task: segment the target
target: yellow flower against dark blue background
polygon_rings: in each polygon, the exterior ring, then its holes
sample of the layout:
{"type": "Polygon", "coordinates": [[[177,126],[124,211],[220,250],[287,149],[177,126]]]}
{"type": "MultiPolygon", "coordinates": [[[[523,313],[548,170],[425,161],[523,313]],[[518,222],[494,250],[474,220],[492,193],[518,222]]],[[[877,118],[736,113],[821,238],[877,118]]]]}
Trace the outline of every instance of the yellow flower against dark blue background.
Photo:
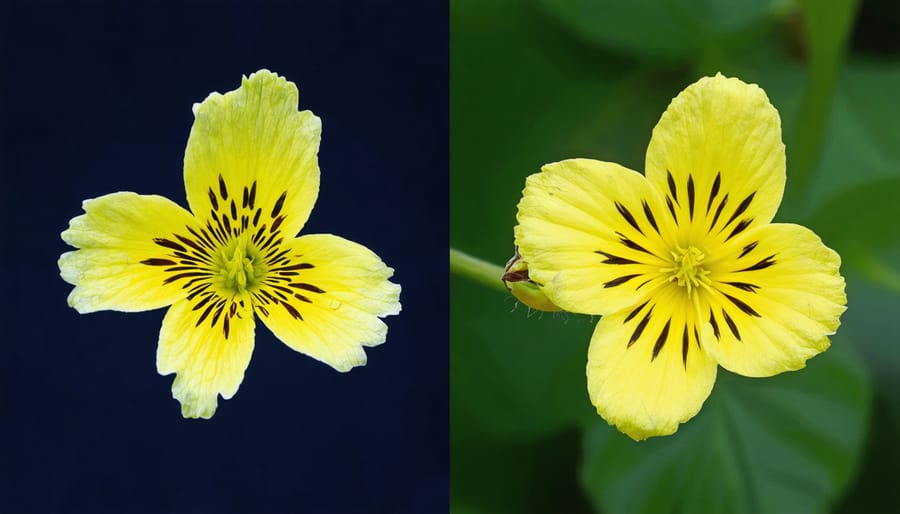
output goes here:
{"type": "Polygon", "coordinates": [[[771,222],[780,203],[787,178],[779,115],[761,88],[719,75],[698,80],[674,99],[653,131],[646,158],[646,176],[613,163],[578,158],[545,165],[541,173],[529,176],[519,208],[515,240],[530,277],[556,306],[571,312],[603,315],[592,336],[587,365],[588,391],[599,414],[634,439],[673,434],[680,424],[696,415],[713,387],[718,365],[743,376],[764,377],[804,367],[806,360],[827,349],[847,303],[838,254],[824,245],[815,233],[800,225],[771,222]]]}
{"type": "Polygon", "coordinates": [[[101,310],[142,311],[171,305],[163,321],[157,352],[157,367],[160,374],[177,373],[172,389],[185,417],[210,418],[216,410],[218,394],[227,400],[237,392],[254,347],[255,315],[285,344],[342,372],[366,363],[365,347],[384,343],[388,326],[379,318],[399,313],[400,286],[388,280],[394,272],[366,247],[328,233],[295,237],[308,219],[319,190],[318,150],[322,123],[311,111],[299,111],[296,85],[264,69],[243,79],[241,87],[223,95],[214,93],[194,107],[195,119],[185,152],[184,179],[190,212],[164,197],[121,192],[84,201],[85,214],[72,219],[62,239],[79,250],[64,253],[58,261],[62,277],[74,286],[68,303],[82,314],[101,310]]]}

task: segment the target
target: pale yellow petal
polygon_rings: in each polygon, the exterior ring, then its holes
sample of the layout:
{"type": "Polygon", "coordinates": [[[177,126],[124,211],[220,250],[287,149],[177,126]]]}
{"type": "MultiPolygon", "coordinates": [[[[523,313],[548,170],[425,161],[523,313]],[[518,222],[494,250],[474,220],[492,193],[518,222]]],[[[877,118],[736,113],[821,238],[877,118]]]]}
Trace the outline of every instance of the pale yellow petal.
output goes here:
{"type": "Polygon", "coordinates": [[[515,235],[519,253],[528,264],[529,278],[543,286],[543,292],[558,306],[566,311],[594,314],[612,313],[633,304],[658,283],[660,268],[667,265],[668,251],[661,234],[672,233],[675,229],[656,193],[642,175],[615,164],[585,159],[573,159],[543,166],[542,172],[529,176],[519,205],[515,235]]]}
{"type": "Polygon", "coordinates": [[[385,265],[378,256],[365,247],[337,236],[324,234],[303,236],[290,243],[289,263],[284,264],[285,272],[274,268],[270,272],[286,279],[279,288],[273,289],[268,297],[277,301],[261,305],[264,309],[257,311],[266,326],[280,339],[293,349],[326,363],[342,372],[366,363],[365,346],[374,346],[385,342],[387,327],[380,317],[400,313],[400,286],[387,280],[393,275],[393,270],[385,265]]]}
{"type": "Polygon", "coordinates": [[[255,218],[259,224],[272,223],[283,215],[278,223],[286,237],[294,237],[306,222],[317,197],[319,185],[319,172],[317,156],[321,132],[321,121],[309,111],[298,112],[298,91],[296,85],[265,69],[243,78],[240,88],[222,95],[218,93],[210,94],[195,110],[195,119],[185,151],[184,172],[186,192],[192,210],[200,219],[229,219],[225,232],[235,232],[240,224],[245,229],[255,218]]]}
{"type": "Polygon", "coordinates": [[[609,423],[636,440],[671,434],[677,430],[680,423],[686,422],[698,413],[714,384],[717,370],[716,362],[710,358],[698,341],[695,322],[682,312],[668,308],[667,303],[671,298],[663,298],[603,317],[596,326],[590,345],[587,368],[588,391],[592,402],[601,416],[609,423]]]}
{"type": "Polygon", "coordinates": [[[682,226],[689,227],[688,233],[695,242],[698,235],[709,233],[723,239],[744,219],[751,227],[770,222],[780,204],[785,184],[785,152],[781,137],[780,117],[762,89],[733,78],[718,75],[704,78],[689,86],[672,101],[654,129],[646,157],[646,177],[674,206],[682,226]]]}
{"type": "Polygon", "coordinates": [[[846,308],[845,282],[839,271],[841,257],[827,246],[810,229],[794,224],[771,224],[745,233],[731,256],[725,256],[710,276],[720,292],[718,306],[710,308],[714,323],[706,323],[704,339],[712,356],[726,369],[747,376],[767,376],[804,367],[806,360],[829,348],[829,335],[834,334],[840,324],[840,316],[846,308]]]}
{"type": "Polygon", "coordinates": [[[165,257],[170,250],[159,245],[155,240],[172,237],[173,231],[183,231],[195,221],[191,214],[170,200],[159,196],[146,196],[128,192],[121,192],[83,201],[84,214],[71,219],[69,228],[62,233],[63,240],[80,250],[64,253],[58,261],[62,278],[75,286],[68,299],[70,305],[82,313],[108,309],[123,311],[138,311],[158,308],[171,304],[185,295],[180,283],[166,283],[165,262],[176,263],[172,260],[153,260],[165,257]]]}
{"type": "Polygon", "coordinates": [[[211,305],[213,309],[195,309],[192,303],[185,301],[175,303],[166,314],[160,334],[157,352],[157,370],[162,375],[177,373],[172,388],[173,395],[181,404],[183,417],[209,419],[216,411],[218,394],[229,400],[237,391],[249,363],[254,346],[254,319],[249,299],[237,298],[227,300],[215,297],[206,305],[211,305]]]}

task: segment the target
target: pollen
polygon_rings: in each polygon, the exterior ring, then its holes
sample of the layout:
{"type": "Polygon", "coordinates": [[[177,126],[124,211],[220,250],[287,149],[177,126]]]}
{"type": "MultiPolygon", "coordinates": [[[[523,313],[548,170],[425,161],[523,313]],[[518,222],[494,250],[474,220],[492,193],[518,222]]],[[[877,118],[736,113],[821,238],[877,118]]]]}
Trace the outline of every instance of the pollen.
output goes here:
{"type": "Polygon", "coordinates": [[[708,276],[711,273],[702,266],[706,256],[701,250],[693,246],[689,246],[685,248],[677,246],[675,250],[671,252],[672,258],[672,267],[661,270],[669,275],[668,279],[670,282],[674,281],[680,286],[686,287],[688,296],[693,296],[700,287],[709,288],[711,281],[708,276]]]}

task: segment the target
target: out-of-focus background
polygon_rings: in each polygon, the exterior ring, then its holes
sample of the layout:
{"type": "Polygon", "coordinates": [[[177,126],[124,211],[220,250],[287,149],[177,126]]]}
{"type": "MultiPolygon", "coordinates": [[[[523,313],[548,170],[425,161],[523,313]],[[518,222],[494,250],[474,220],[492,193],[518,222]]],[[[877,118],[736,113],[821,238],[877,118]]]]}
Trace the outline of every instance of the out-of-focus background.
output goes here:
{"type": "Polygon", "coordinates": [[[652,128],[675,94],[700,77],[718,72],[763,86],[781,115],[787,152],[788,189],[776,219],[808,225],[842,255],[850,305],[830,350],[811,360],[805,370],[762,380],[736,376],[720,369],[718,380],[701,413],[672,436],[635,443],[597,417],[586,393],[585,367],[587,348],[596,317],[531,312],[508,295],[455,275],[451,281],[451,511],[462,514],[552,512],[650,513],[673,512],[895,512],[900,454],[900,80],[900,4],[892,0],[853,1],[739,0],[596,0],[452,0],[451,5],[451,245],[500,266],[512,255],[516,207],[526,178],[546,163],[577,156],[613,161],[641,171],[652,128]]]}
{"type": "Polygon", "coordinates": [[[59,3],[0,1],[0,271],[0,512],[168,513],[439,512],[447,509],[448,456],[447,235],[447,5],[412,1],[246,2],[230,1],[126,2],[98,0],[59,3]],[[121,190],[163,195],[186,206],[181,164],[193,117],[191,107],[212,92],[237,89],[242,77],[265,66],[299,85],[301,109],[310,109],[323,120],[320,196],[303,233],[334,233],[365,245],[396,270],[393,280],[402,285],[402,314],[389,317],[387,343],[367,350],[368,365],[344,374],[288,348],[258,322],[253,357],[237,395],[220,403],[212,420],[184,420],[170,390],[174,375],[162,377],[156,373],[156,346],[164,310],[130,314],[108,311],[81,316],[65,303],[71,287],[60,278],[56,259],[69,248],[59,237],[86,199],[121,190]]]}

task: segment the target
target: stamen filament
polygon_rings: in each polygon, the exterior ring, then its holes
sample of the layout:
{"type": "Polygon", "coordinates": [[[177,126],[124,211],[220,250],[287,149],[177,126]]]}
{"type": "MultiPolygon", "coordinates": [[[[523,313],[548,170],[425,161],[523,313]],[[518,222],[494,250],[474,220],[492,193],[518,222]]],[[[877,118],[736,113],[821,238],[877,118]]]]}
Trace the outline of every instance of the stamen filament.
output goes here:
{"type": "Polygon", "coordinates": [[[659,269],[661,272],[669,275],[668,281],[675,281],[678,285],[686,287],[688,296],[696,298],[699,287],[711,292],[711,281],[708,276],[711,273],[702,266],[706,256],[697,248],[690,245],[687,249],[676,245],[676,250],[671,252],[673,260],[673,266],[659,269]]]}

